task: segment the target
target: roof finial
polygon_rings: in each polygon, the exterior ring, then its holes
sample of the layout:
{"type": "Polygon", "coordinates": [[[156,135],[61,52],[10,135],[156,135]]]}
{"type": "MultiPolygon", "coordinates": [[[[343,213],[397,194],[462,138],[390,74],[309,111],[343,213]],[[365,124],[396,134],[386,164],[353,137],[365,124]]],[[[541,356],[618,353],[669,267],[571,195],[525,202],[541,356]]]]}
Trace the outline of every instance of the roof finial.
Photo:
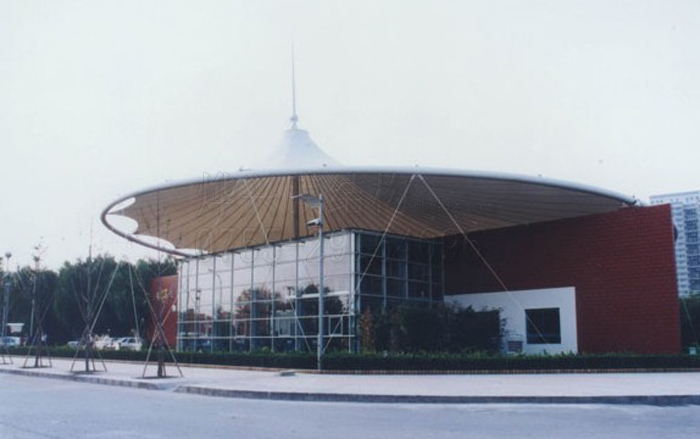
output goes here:
{"type": "Polygon", "coordinates": [[[292,129],[297,129],[297,124],[298,118],[296,110],[296,94],[295,71],[295,64],[294,49],[294,45],[292,42],[292,107],[293,113],[290,119],[292,123],[292,129]]]}

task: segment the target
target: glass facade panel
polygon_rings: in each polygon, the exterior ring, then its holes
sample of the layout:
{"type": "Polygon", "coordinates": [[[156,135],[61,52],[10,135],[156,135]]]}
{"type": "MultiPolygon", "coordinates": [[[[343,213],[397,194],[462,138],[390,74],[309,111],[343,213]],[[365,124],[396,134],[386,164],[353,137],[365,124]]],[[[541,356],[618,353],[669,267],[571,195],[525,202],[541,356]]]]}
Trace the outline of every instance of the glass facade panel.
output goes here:
{"type": "Polygon", "coordinates": [[[361,253],[372,255],[375,254],[382,255],[383,251],[383,242],[381,242],[381,236],[373,234],[357,234],[358,239],[359,243],[358,247],[361,253]]]}
{"type": "Polygon", "coordinates": [[[386,259],[386,276],[393,278],[405,279],[407,271],[407,264],[405,260],[386,259]]]}
{"type": "Polygon", "coordinates": [[[430,258],[430,245],[428,242],[411,240],[408,243],[408,259],[415,263],[427,263],[430,258]]]}
{"type": "Polygon", "coordinates": [[[386,238],[386,257],[393,259],[406,260],[407,253],[406,250],[406,240],[398,238],[386,238]]]}
{"type": "Polygon", "coordinates": [[[387,296],[396,297],[406,297],[407,292],[406,289],[406,283],[405,279],[401,280],[402,279],[392,279],[388,278],[386,282],[387,296]]]}
{"type": "Polygon", "coordinates": [[[359,283],[360,287],[360,293],[373,295],[382,296],[384,292],[383,287],[383,278],[378,276],[365,275],[363,278],[362,276],[359,283]]]}
{"type": "Polygon", "coordinates": [[[423,282],[417,282],[411,281],[408,285],[408,294],[410,298],[425,300],[430,300],[430,284],[423,282]]]}
{"type": "Polygon", "coordinates": [[[236,270],[245,269],[251,267],[252,263],[252,252],[249,250],[245,250],[243,251],[237,252],[233,254],[234,264],[234,269],[236,270]]]}
{"type": "Polygon", "coordinates": [[[275,279],[295,279],[297,276],[297,262],[281,261],[277,261],[275,264],[275,279]]]}
{"type": "Polygon", "coordinates": [[[274,277],[274,270],[273,265],[269,265],[257,266],[257,265],[252,268],[253,272],[253,278],[254,286],[261,288],[272,288],[274,277]]]}
{"type": "Polygon", "coordinates": [[[430,266],[426,264],[416,263],[409,263],[408,270],[408,277],[410,280],[421,281],[430,281],[430,266]]]}
{"type": "Polygon", "coordinates": [[[296,262],[297,258],[297,251],[295,243],[286,243],[281,245],[277,249],[276,258],[277,263],[283,263],[288,262],[292,263],[296,262]]]}
{"type": "MultiPolygon", "coordinates": [[[[260,248],[242,250],[229,254],[185,260],[180,263],[178,349],[205,351],[246,351],[264,348],[279,351],[299,350],[315,351],[318,331],[319,242],[312,238],[304,241],[280,243],[260,248]]],[[[355,351],[359,348],[357,333],[358,316],[364,308],[379,312],[409,303],[423,304],[442,299],[442,244],[437,242],[366,232],[341,232],[325,235],[324,244],[324,341],[327,349],[341,349],[355,351]]]]}
{"type": "Polygon", "coordinates": [[[360,261],[359,270],[358,270],[361,274],[378,276],[382,276],[383,272],[383,260],[380,256],[364,255],[360,255],[360,261]]]}
{"type": "Polygon", "coordinates": [[[319,255],[320,254],[319,250],[318,241],[314,239],[315,240],[309,241],[301,241],[298,243],[299,257],[299,261],[310,263],[314,261],[318,261],[319,255]]]}

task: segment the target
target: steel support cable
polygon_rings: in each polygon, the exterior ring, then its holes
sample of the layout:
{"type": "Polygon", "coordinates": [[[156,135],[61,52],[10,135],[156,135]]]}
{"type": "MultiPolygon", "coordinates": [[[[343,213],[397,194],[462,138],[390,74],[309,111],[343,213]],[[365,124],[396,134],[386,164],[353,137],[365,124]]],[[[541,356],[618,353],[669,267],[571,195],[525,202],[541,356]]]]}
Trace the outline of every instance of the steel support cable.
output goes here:
{"type": "Polygon", "coordinates": [[[43,323],[45,320],[47,314],[51,307],[51,304],[54,298],[55,294],[55,289],[52,289],[48,296],[48,300],[44,301],[44,302],[39,304],[38,308],[40,309],[39,315],[38,322],[43,329],[43,323]],[[42,306],[44,310],[41,310],[42,306]]]}
{"type": "Polygon", "coordinates": [[[49,363],[49,367],[53,367],[52,361],[47,348],[46,342],[39,337],[38,343],[37,340],[37,334],[43,334],[44,330],[43,325],[51,303],[54,296],[54,290],[50,290],[47,300],[37,300],[36,309],[37,316],[36,321],[36,327],[33,335],[31,333],[31,341],[32,345],[28,351],[24,361],[23,367],[25,367],[30,356],[33,348],[37,348],[36,359],[37,362],[35,367],[42,367],[40,362],[42,343],[44,348],[46,349],[46,357],[49,363]]]}
{"type": "Polygon", "coordinates": [[[92,323],[90,327],[90,334],[92,332],[100,315],[107,297],[108,295],[119,268],[123,262],[119,261],[111,276],[107,286],[102,295],[98,309],[93,319],[92,318],[92,323]]]}
{"type": "MultiPolygon", "coordinates": [[[[295,287],[295,297],[293,302],[292,300],[292,309],[294,310],[294,314],[298,329],[301,333],[302,339],[306,345],[308,350],[311,351],[311,347],[308,341],[299,315],[298,314],[297,308],[294,303],[298,300],[296,297],[297,292],[295,287]]],[[[296,242],[297,256],[295,263],[297,267],[297,272],[300,262],[298,255],[298,248],[299,242],[296,242]]],[[[309,278],[311,278],[310,273],[308,268],[305,264],[301,264],[306,273],[309,278]]],[[[297,282],[298,280],[298,272],[297,274],[297,282]]]]}
{"type": "Polygon", "coordinates": [[[361,275],[355,287],[355,293],[359,288],[360,284],[366,275],[369,270],[371,264],[375,258],[381,246],[385,239],[387,234],[397,215],[401,206],[407,195],[411,185],[417,174],[412,174],[412,175],[394,211],[381,236],[380,240],[377,244],[373,253],[365,269],[361,275]]]}
{"type": "MultiPolygon", "coordinates": [[[[312,349],[308,341],[308,337],[305,332],[299,315],[296,306],[292,305],[295,314],[295,318],[297,326],[301,333],[304,343],[309,351],[313,350],[312,349]]],[[[314,186],[310,192],[307,186],[306,191],[309,192],[319,193],[320,188],[316,187],[317,185],[310,181],[305,184],[308,186],[314,186]]],[[[301,265],[307,276],[310,280],[312,277],[309,268],[306,264],[301,264],[301,265]]],[[[298,255],[298,250],[299,242],[296,243],[297,249],[297,256],[296,263],[298,269],[300,262],[298,255]]],[[[317,243],[315,248],[317,248],[319,252],[319,259],[320,257],[320,243],[317,243]]],[[[306,217],[305,215],[306,209],[303,209],[304,215],[305,216],[304,221],[306,224],[306,217]]],[[[302,240],[306,242],[310,241],[310,238],[302,240]]],[[[307,255],[307,259],[308,257],[311,255],[307,255]]],[[[295,297],[295,301],[297,300],[295,297]]]]}
{"type": "Polygon", "coordinates": [[[251,192],[246,178],[243,178],[244,185],[246,188],[250,201],[251,205],[252,205],[258,221],[260,229],[264,236],[266,245],[269,245],[269,239],[260,215],[256,204],[251,192]]]}
{"type": "Polygon", "coordinates": [[[295,318],[297,324],[297,328],[301,333],[301,337],[308,350],[310,351],[312,350],[306,335],[302,324],[301,323],[299,315],[298,317],[297,309],[294,303],[296,301],[292,301],[291,305],[294,312],[295,318]]]}
{"type": "MultiPolygon", "coordinates": [[[[311,192],[320,193],[333,193],[332,190],[335,189],[331,186],[327,187],[324,189],[319,182],[315,184],[308,184],[314,187],[311,192]]],[[[314,251],[318,251],[320,258],[320,245],[317,239],[314,236],[314,248],[311,253],[312,255],[314,251]]],[[[303,267],[309,279],[313,277],[310,272],[308,266],[304,263],[303,267]]],[[[324,211],[324,224],[329,222],[328,218],[327,207],[324,211]]],[[[311,237],[307,237],[303,242],[311,242],[311,237]]],[[[323,235],[330,235],[329,231],[323,235]]],[[[340,183],[336,186],[340,187],[340,183]]]]}
{"type": "Polygon", "coordinates": [[[393,223],[399,211],[417,174],[412,174],[400,199],[396,206],[392,215],[383,232],[379,241],[376,246],[372,255],[359,279],[357,281],[355,287],[355,295],[357,295],[362,281],[369,270],[371,265],[383,243],[389,230],[393,223]]]}
{"type": "MultiPolygon", "coordinates": [[[[315,192],[326,194],[336,194],[342,197],[341,189],[343,189],[343,183],[338,178],[327,182],[320,178],[314,183],[315,192]]],[[[328,339],[324,349],[324,354],[327,349],[334,336],[338,334],[338,328],[342,326],[343,317],[349,317],[349,314],[345,313],[339,314],[325,314],[329,319],[334,317],[338,318],[337,323],[331,327],[329,325],[328,339]]],[[[331,223],[330,213],[334,211],[324,209],[324,223],[331,223]]],[[[307,273],[311,278],[308,268],[305,266],[307,273]]],[[[334,297],[330,296],[326,295],[325,297],[334,297]]],[[[320,246],[319,248],[319,254],[320,252],[320,246]]]]}
{"type": "MultiPolygon", "coordinates": [[[[92,333],[100,314],[108,294],[121,263],[120,260],[115,268],[111,276],[108,284],[104,292],[100,301],[100,306],[94,316],[89,315],[85,322],[86,324],[81,341],[81,346],[83,342],[89,343],[88,339],[92,333]]],[[[79,348],[73,358],[73,362],[71,366],[71,370],[73,369],[79,353],[79,348]]],[[[104,259],[100,269],[99,277],[101,277],[104,266],[104,259]]],[[[106,372],[107,369],[102,359],[101,354],[98,354],[103,363],[103,367],[106,372]]],[[[94,368],[94,358],[92,358],[93,366],[94,368]]],[[[88,267],[88,278],[90,275],[88,267]]],[[[95,284],[99,286],[99,281],[95,284]]],[[[88,349],[87,345],[85,349],[88,349]]]]}
{"type": "Polygon", "coordinates": [[[84,303],[87,301],[87,297],[84,295],[78,292],[82,289],[77,287],[76,284],[75,278],[71,277],[70,282],[73,289],[74,296],[78,304],[78,308],[80,312],[82,318],[84,322],[88,322],[87,311],[87,305],[84,303]]]}
{"type": "MultiPolygon", "coordinates": [[[[81,270],[77,276],[70,276],[70,283],[73,288],[73,292],[79,307],[80,312],[84,322],[86,323],[88,320],[87,312],[89,295],[87,288],[84,291],[82,287],[82,282],[83,271],[81,270]]],[[[87,280],[90,274],[88,270],[87,276],[85,276],[85,284],[88,285],[88,281],[87,280]]],[[[92,262],[87,261],[88,264],[92,262]]]]}
{"type": "MultiPolygon", "coordinates": [[[[434,191],[422,174],[417,175],[426,188],[437,202],[443,211],[447,214],[449,218],[477,256],[496,280],[503,290],[509,297],[521,310],[525,311],[524,307],[511,291],[507,287],[502,279],[468,236],[464,230],[434,191]]],[[[545,338],[536,323],[525,313],[526,321],[528,321],[537,332],[537,333],[543,340],[545,338]]]]}
{"type": "MultiPolygon", "coordinates": [[[[144,293],[144,295],[147,295],[147,291],[141,279],[137,272],[135,272],[137,283],[144,293]]],[[[163,318],[163,325],[168,321],[169,317],[173,314],[172,309],[169,309],[165,316],[163,318]]],[[[155,311],[152,306],[150,300],[147,300],[147,303],[151,312],[153,318],[157,318],[155,311]]]]}
{"type": "Polygon", "coordinates": [[[135,299],[134,287],[133,283],[132,270],[130,265],[128,270],[129,274],[129,280],[132,299],[132,302],[135,322],[136,332],[137,337],[141,337],[140,333],[140,329],[138,320],[137,309],[135,299]]]}
{"type": "MultiPolygon", "coordinates": [[[[89,347],[88,344],[90,343],[89,338],[89,327],[86,325],[81,336],[81,340],[76,350],[71,366],[70,370],[73,371],[76,362],[80,353],[80,347],[84,347],[85,351],[91,350],[90,352],[96,353],[100,358],[99,358],[102,363],[103,369],[105,371],[107,371],[106,365],[103,358],[100,353],[100,351],[89,347]]],[[[96,370],[94,357],[90,357],[89,360],[91,360],[93,369],[96,370]]]]}
{"type": "MultiPolygon", "coordinates": [[[[156,318],[157,326],[158,336],[153,338],[149,347],[142,377],[145,377],[153,346],[156,340],[160,341],[158,349],[159,353],[157,365],[157,377],[161,378],[166,376],[164,360],[162,353],[163,345],[165,345],[172,359],[176,366],[181,377],[183,376],[182,372],[168,343],[163,330],[163,326],[171,312],[169,309],[166,317],[162,317],[162,307],[160,313],[156,314],[145,290],[142,283],[139,283],[147,297],[147,301],[152,317],[156,318]]],[[[156,221],[157,233],[160,237],[160,192],[156,193],[157,212],[156,221]]],[[[162,269],[161,252],[158,250],[157,273],[159,279],[162,273],[162,269]]],[[[160,290],[156,294],[160,295],[160,290]]],[[[156,299],[160,301],[160,296],[156,299]]],[[[160,281],[157,283],[160,285],[160,281]]]]}
{"type": "MultiPolygon", "coordinates": [[[[311,348],[304,330],[302,325],[295,305],[292,305],[295,315],[295,319],[297,322],[298,329],[301,331],[302,339],[307,347],[307,349],[311,350],[311,348]]],[[[313,182],[309,182],[306,186],[314,186],[310,192],[318,193],[322,193],[323,191],[320,183],[313,182]]],[[[302,267],[306,274],[308,278],[312,278],[309,268],[306,264],[301,264],[302,267]]],[[[317,248],[319,252],[319,259],[320,257],[320,243],[316,244],[315,249],[317,248]]],[[[300,262],[298,256],[296,262],[298,268],[300,262]]],[[[327,346],[327,344],[324,348],[324,353],[327,346]]],[[[299,244],[297,241],[297,247],[299,244]]],[[[305,242],[308,240],[304,240],[305,242]]]]}
{"type": "MultiPolygon", "coordinates": [[[[106,261],[104,258],[102,258],[98,275],[97,279],[95,283],[96,286],[100,285],[102,278],[106,261]]],[[[92,299],[94,302],[90,305],[94,305],[97,304],[100,300],[98,299],[93,295],[92,299]]]]}
{"type": "MultiPolygon", "coordinates": [[[[165,345],[177,370],[181,377],[184,376],[177,360],[171,348],[168,343],[163,330],[163,327],[172,313],[172,309],[169,309],[167,313],[164,317],[162,323],[156,325],[157,330],[165,345]]],[[[147,294],[147,292],[139,275],[138,272],[135,272],[136,281],[146,297],[146,301],[152,318],[158,319],[158,316],[147,294]]],[[[153,337],[149,346],[148,353],[148,357],[150,357],[151,352],[157,338],[153,337]]],[[[148,360],[144,366],[144,370],[142,376],[144,376],[148,367],[148,360]]]]}

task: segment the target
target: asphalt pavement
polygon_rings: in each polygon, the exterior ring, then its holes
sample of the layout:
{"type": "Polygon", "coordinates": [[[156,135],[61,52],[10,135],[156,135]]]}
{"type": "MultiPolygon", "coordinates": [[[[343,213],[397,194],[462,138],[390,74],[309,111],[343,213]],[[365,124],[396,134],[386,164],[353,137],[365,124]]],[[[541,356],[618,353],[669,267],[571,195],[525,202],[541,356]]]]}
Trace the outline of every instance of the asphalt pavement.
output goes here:
{"type": "Polygon", "coordinates": [[[166,368],[166,378],[156,378],[157,370],[156,364],[116,361],[94,361],[95,371],[85,372],[85,361],[61,358],[45,359],[35,368],[34,358],[10,357],[12,364],[0,364],[0,373],[78,381],[97,384],[223,397],[304,401],[398,403],[462,403],[606,404],[700,405],[700,372],[609,373],[489,374],[382,375],[378,374],[319,374],[312,371],[269,370],[181,365],[179,369],[169,363],[166,368]]]}

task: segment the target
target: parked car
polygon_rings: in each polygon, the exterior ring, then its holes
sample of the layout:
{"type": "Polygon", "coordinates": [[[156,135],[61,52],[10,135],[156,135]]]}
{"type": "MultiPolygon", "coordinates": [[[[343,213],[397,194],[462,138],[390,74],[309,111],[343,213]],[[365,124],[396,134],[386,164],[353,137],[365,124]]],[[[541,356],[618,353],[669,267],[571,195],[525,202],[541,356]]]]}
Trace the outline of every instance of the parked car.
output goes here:
{"type": "Polygon", "coordinates": [[[76,349],[80,346],[80,340],[72,340],[67,343],[67,346],[71,348],[76,349]]]}
{"type": "Polygon", "coordinates": [[[21,341],[20,337],[10,336],[6,336],[2,341],[2,346],[7,347],[16,347],[21,345],[21,341]]]}
{"type": "Polygon", "coordinates": [[[95,349],[99,350],[108,349],[112,348],[115,340],[107,335],[103,335],[101,336],[97,336],[94,340],[94,345],[95,349]]]}
{"type": "Polygon", "coordinates": [[[211,351],[211,339],[207,337],[201,336],[199,337],[185,337],[181,338],[181,349],[185,351],[206,352],[211,351]]]}
{"type": "Polygon", "coordinates": [[[124,337],[116,340],[113,345],[115,350],[123,349],[128,350],[137,351],[142,349],[143,344],[140,338],[132,337],[124,337]]]}

